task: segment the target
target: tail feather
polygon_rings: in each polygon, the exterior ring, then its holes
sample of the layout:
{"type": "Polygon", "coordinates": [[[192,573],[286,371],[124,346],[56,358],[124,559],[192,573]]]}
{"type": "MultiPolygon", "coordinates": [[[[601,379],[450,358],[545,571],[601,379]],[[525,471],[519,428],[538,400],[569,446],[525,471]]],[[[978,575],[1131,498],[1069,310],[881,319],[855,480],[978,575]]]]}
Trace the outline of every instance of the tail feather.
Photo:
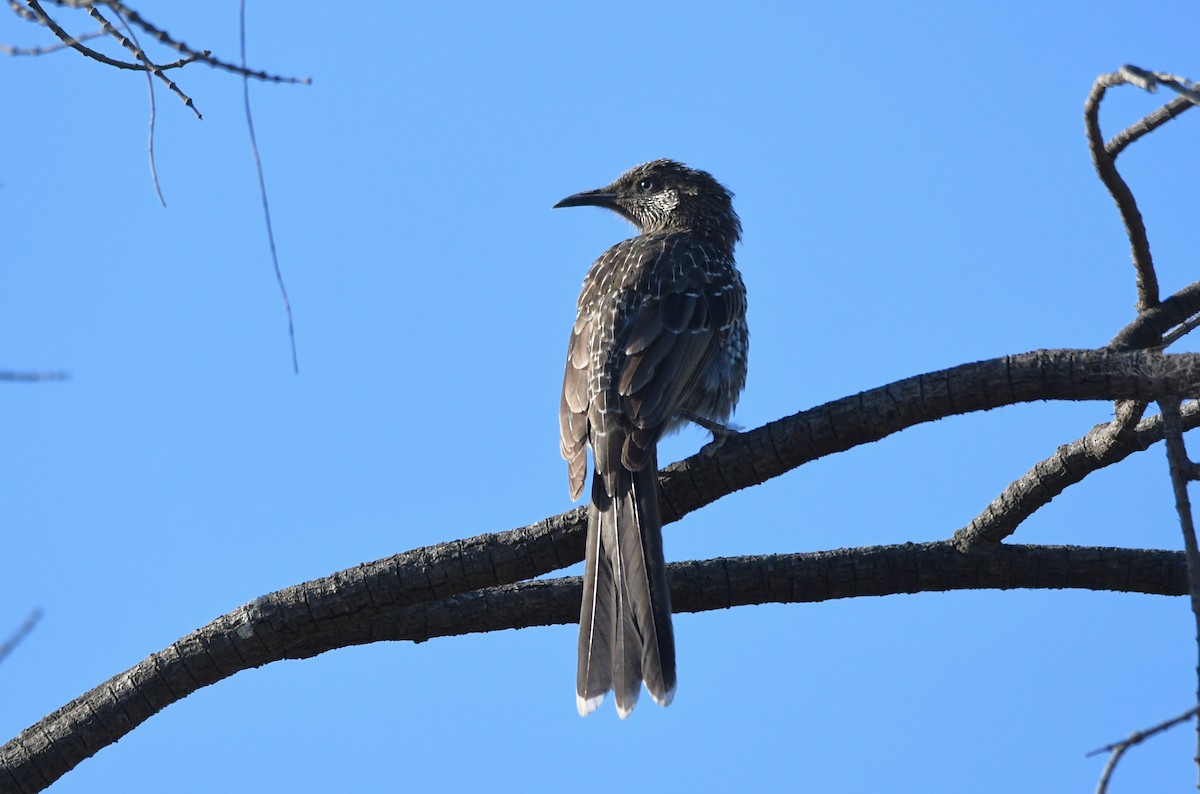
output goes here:
{"type": "Polygon", "coordinates": [[[599,706],[608,690],[612,689],[612,662],[616,633],[615,628],[618,611],[617,593],[612,570],[606,559],[602,560],[603,552],[600,527],[601,515],[593,502],[588,511],[587,545],[581,609],[577,677],[577,707],[581,716],[586,716],[599,706]]]}
{"type": "Polygon", "coordinates": [[[661,539],[661,521],[657,501],[657,465],[653,454],[644,469],[613,478],[616,492],[610,496],[601,477],[594,478],[592,503],[589,509],[584,594],[581,610],[577,683],[577,705],[582,716],[596,709],[609,689],[614,689],[618,712],[623,719],[635,706],[643,680],[655,701],[664,706],[671,702],[676,686],[675,655],[669,595],[661,539]]]}
{"type": "MultiPolygon", "coordinates": [[[[612,650],[613,684],[615,703],[619,716],[623,719],[631,713],[637,702],[642,685],[641,640],[633,620],[629,595],[623,587],[617,589],[618,602],[617,617],[615,625],[616,641],[612,650]]],[[[616,577],[618,581],[626,581],[619,554],[614,554],[613,562],[618,572],[616,577]]]]}
{"type": "Polygon", "coordinates": [[[641,675],[653,699],[662,706],[668,705],[673,698],[676,686],[675,653],[669,589],[662,545],[661,520],[657,500],[657,456],[652,455],[646,467],[633,474],[627,510],[618,510],[617,519],[626,588],[631,615],[641,639],[641,675]]]}

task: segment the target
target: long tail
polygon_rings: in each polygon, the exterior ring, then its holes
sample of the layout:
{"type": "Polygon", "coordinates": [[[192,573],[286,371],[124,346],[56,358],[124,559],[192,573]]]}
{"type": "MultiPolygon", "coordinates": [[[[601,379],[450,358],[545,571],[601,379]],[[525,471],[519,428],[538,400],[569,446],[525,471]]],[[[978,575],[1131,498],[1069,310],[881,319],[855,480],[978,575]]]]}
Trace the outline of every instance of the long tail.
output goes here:
{"type": "Polygon", "coordinates": [[[610,689],[615,690],[616,708],[623,719],[635,707],[643,680],[653,699],[664,707],[671,702],[676,688],[675,654],[670,603],[661,538],[661,521],[657,501],[657,462],[655,456],[638,472],[625,472],[611,496],[606,492],[603,476],[595,476],[588,516],[587,546],[580,625],[577,683],[577,708],[584,717],[596,708],[610,689]]]}

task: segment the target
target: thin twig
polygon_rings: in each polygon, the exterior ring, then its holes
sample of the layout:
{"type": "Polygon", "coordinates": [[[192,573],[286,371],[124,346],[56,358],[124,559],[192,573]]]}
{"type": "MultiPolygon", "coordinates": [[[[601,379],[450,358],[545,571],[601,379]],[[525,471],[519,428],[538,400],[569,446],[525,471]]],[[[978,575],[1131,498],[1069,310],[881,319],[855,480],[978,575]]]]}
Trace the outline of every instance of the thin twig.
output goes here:
{"type": "MultiPolygon", "coordinates": [[[[243,72],[243,99],[248,132],[258,179],[268,241],[276,280],[285,311],[294,374],[299,374],[297,348],[296,344],[292,309],[280,267],[274,238],[265,183],[264,173],[255,135],[249,95],[249,74],[243,72]]],[[[245,39],[245,0],[239,0],[239,15],[240,55],[244,66],[246,60],[245,39]]]]}
{"type": "Polygon", "coordinates": [[[32,12],[27,8],[23,6],[16,0],[8,0],[9,7],[18,17],[26,21],[42,24],[42,21],[32,12]]]}
{"type": "Polygon", "coordinates": [[[1159,349],[1164,349],[1168,347],[1196,328],[1200,326],[1200,314],[1190,318],[1174,328],[1167,334],[1163,338],[1162,345],[1159,349]]]}
{"type": "MultiPolygon", "coordinates": [[[[16,47],[5,44],[0,44],[0,54],[5,54],[13,56],[39,56],[71,48],[68,44],[60,41],[58,44],[36,47],[16,47]]],[[[80,42],[90,40],[105,35],[103,30],[87,32],[74,37],[75,41],[80,42]]],[[[32,21],[37,21],[35,16],[32,21]]]]}
{"type": "Polygon", "coordinates": [[[47,13],[42,8],[37,0],[26,0],[29,7],[36,16],[37,20],[48,28],[67,46],[90,58],[118,68],[135,69],[144,69],[144,66],[115,60],[81,44],[78,39],[69,34],[47,13]]]}
{"type": "Polygon", "coordinates": [[[299,78],[276,75],[261,71],[248,69],[245,65],[244,58],[241,66],[211,56],[211,51],[198,52],[140,16],[136,11],[118,0],[102,0],[105,4],[153,37],[156,41],[185,55],[201,56],[195,59],[211,66],[243,76],[269,82],[308,85],[312,83],[311,78],[299,78]]]}
{"type": "MultiPolygon", "coordinates": [[[[80,43],[80,39],[72,36],[62,28],[42,9],[38,0],[26,0],[30,8],[35,10],[39,22],[50,28],[53,33],[67,46],[94,60],[117,68],[138,71],[152,71],[147,65],[117,60],[109,57],[80,43]]],[[[164,70],[181,68],[191,63],[204,60],[206,53],[200,53],[170,63],[155,66],[159,70],[164,70]]]]}
{"type": "MultiPolygon", "coordinates": [[[[157,173],[154,148],[156,121],[156,102],[153,79],[148,71],[146,75],[148,92],[149,108],[148,135],[148,159],[154,187],[161,206],[165,208],[166,204],[157,173]]],[[[118,19],[139,52],[144,52],[136,35],[129,23],[118,11],[114,11],[118,19]]]]}
{"type": "Polygon", "coordinates": [[[1106,143],[1105,148],[1109,155],[1115,159],[1125,148],[1138,139],[1160,127],[1196,105],[1189,97],[1178,97],[1115,135],[1106,143]]]}
{"type": "Polygon", "coordinates": [[[1129,64],[1120,67],[1120,73],[1127,81],[1150,93],[1156,93],[1159,85],[1169,88],[1195,104],[1200,105],[1200,93],[1193,82],[1180,76],[1159,72],[1151,72],[1129,64]]]}
{"type": "Polygon", "coordinates": [[[121,35],[95,7],[89,6],[87,11],[90,16],[102,25],[105,31],[114,38],[144,64],[144,68],[167,85],[195,114],[197,118],[202,120],[202,116],[196,107],[192,99],[179,88],[177,84],[165,75],[160,67],[152,62],[141,48],[127,38],[121,35]]]}
{"type": "MultiPolygon", "coordinates": [[[[1183,437],[1184,431],[1179,398],[1164,398],[1159,401],[1163,424],[1171,482],[1183,537],[1188,570],[1188,583],[1191,606],[1196,622],[1196,641],[1200,649],[1200,548],[1198,548],[1193,518],[1187,489],[1194,467],[1187,455],[1183,437]]],[[[1200,721],[1197,725],[1197,748],[1196,761],[1200,765],[1200,721]]],[[[1200,682],[1200,661],[1198,661],[1197,675],[1200,682]]],[[[1200,701],[1200,689],[1197,690],[1197,701],[1200,701]]]]}
{"type": "Polygon", "coordinates": [[[0,646],[0,663],[16,648],[33,629],[42,617],[43,613],[40,608],[35,607],[23,622],[0,646]]]}
{"type": "Polygon", "coordinates": [[[1200,707],[1195,707],[1180,715],[1145,730],[1136,731],[1124,740],[1116,742],[1088,753],[1087,758],[1104,753],[1110,753],[1110,757],[1106,763],[1096,790],[1096,794],[1106,794],[1111,777],[1117,764],[1128,749],[1156,735],[1191,719],[1200,713],[1200,707]]]}
{"type": "Polygon", "coordinates": [[[25,372],[0,371],[0,381],[26,382],[59,381],[69,379],[69,375],[65,372],[57,371],[25,372]]]}

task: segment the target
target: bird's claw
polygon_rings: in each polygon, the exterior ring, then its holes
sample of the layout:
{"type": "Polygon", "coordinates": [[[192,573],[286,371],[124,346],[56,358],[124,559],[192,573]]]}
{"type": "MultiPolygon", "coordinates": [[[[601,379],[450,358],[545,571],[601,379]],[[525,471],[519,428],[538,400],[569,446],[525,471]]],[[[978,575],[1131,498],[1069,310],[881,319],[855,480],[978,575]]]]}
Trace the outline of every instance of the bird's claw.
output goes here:
{"type": "Polygon", "coordinates": [[[707,444],[700,450],[705,457],[711,457],[730,439],[742,433],[742,427],[732,423],[723,423],[686,411],[682,411],[683,417],[711,433],[713,438],[711,442],[707,444]]]}

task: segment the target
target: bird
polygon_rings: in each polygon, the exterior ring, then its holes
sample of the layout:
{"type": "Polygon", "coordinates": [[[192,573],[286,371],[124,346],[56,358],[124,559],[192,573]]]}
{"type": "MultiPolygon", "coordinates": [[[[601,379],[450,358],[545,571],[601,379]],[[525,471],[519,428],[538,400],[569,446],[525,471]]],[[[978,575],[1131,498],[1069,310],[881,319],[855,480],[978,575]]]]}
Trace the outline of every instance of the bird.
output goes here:
{"type": "Polygon", "coordinates": [[[591,447],[594,469],[587,519],[585,568],[580,616],[576,701],[581,717],[595,710],[611,689],[622,720],[634,709],[643,684],[659,705],[670,705],[676,689],[675,648],[658,504],[657,445],[662,437],[692,420],[713,432],[715,443],[735,408],[746,381],[749,335],[746,320],[746,289],[733,254],[743,232],[731,192],[708,173],[666,158],[634,166],[606,187],[569,195],[553,207],[595,206],[609,209],[633,224],[639,234],[611,247],[592,264],[584,280],[569,341],[559,412],[561,454],[567,462],[570,498],[579,499],[587,477],[587,448],[591,447]]]}

